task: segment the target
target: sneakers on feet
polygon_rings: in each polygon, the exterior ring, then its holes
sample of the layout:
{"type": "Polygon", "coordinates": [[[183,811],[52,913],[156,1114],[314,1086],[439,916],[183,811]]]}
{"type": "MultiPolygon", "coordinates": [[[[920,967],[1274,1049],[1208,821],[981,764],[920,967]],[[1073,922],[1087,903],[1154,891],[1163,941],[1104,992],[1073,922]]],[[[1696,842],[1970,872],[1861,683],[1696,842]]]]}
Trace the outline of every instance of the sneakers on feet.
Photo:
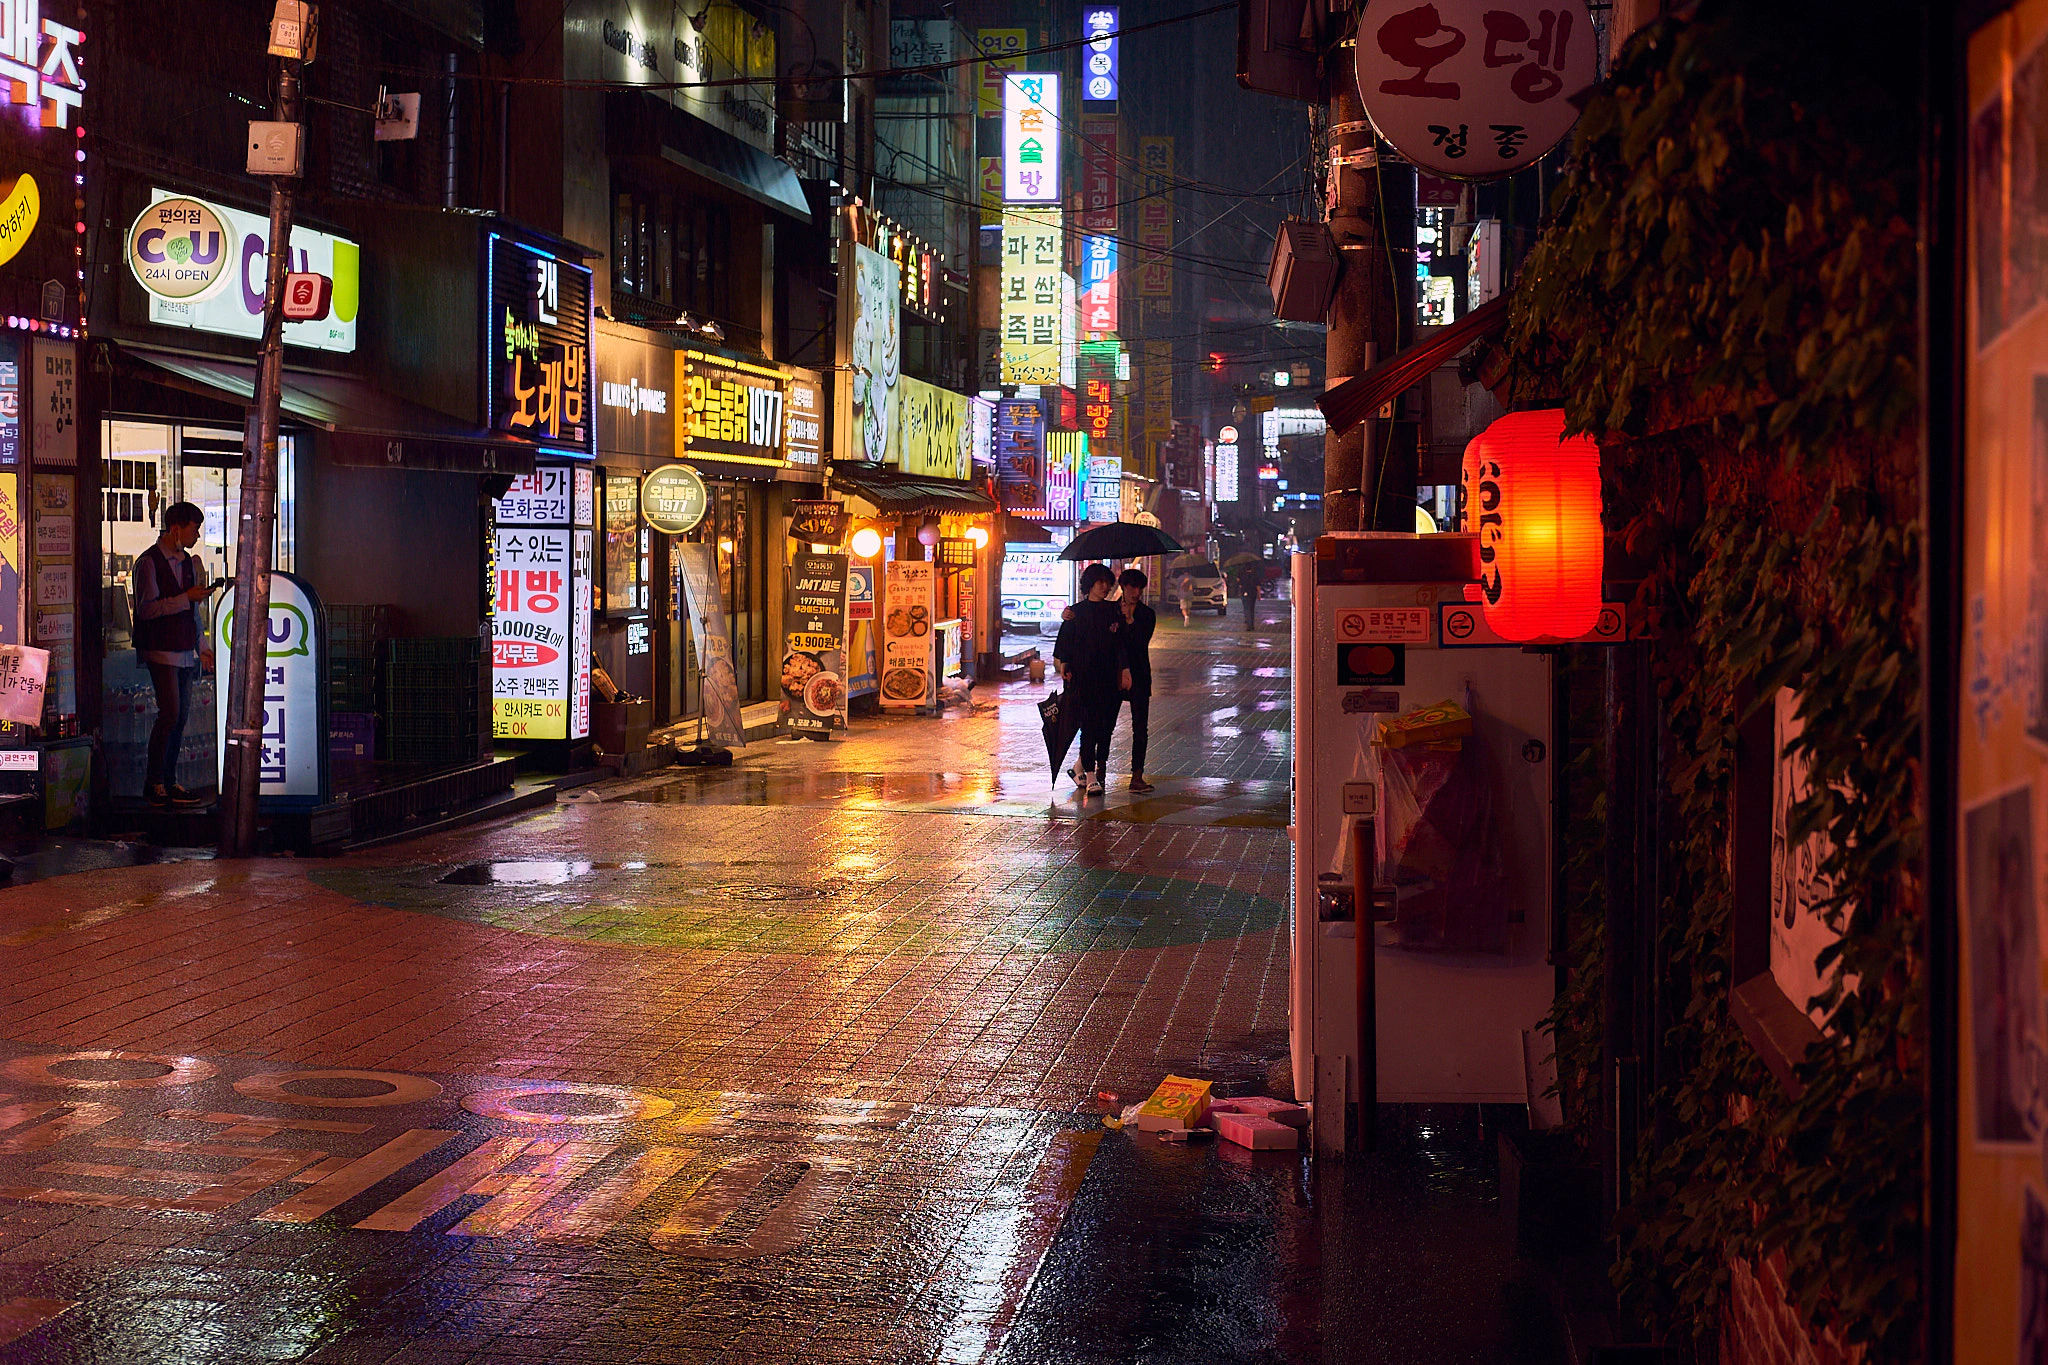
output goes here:
{"type": "Polygon", "coordinates": [[[207,803],[207,799],[177,785],[173,784],[168,789],[168,798],[171,805],[190,807],[202,806],[207,803]]]}
{"type": "Polygon", "coordinates": [[[1143,793],[1154,791],[1155,787],[1141,776],[1134,776],[1129,783],[1129,789],[1134,792],[1143,793]]]}
{"type": "Polygon", "coordinates": [[[169,793],[163,784],[149,784],[145,789],[145,797],[148,803],[153,806],[166,806],[170,804],[170,797],[169,793]]]}

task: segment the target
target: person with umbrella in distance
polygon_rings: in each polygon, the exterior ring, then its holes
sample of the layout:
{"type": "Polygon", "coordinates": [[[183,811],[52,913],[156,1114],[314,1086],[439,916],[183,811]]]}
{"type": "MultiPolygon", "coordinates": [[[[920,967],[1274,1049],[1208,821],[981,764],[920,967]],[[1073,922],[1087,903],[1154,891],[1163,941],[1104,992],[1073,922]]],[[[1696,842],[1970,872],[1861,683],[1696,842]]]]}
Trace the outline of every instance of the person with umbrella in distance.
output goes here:
{"type": "MultiPolygon", "coordinates": [[[[1130,791],[1147,794],[1156,788],[1144,778],[1149,730],[1149,704],[1151,685],[1149,644],[1156,627],[1156,612],[1142,600],[1150,579],[1141,570],[1130,566],[1117,575],[1118,594],[1113,603],[1121,611],[1126,680],[1112,711],[1112,723],[1126,701],[1131,707],[1132,731],[1130,791]]],[[[1062,622],[1074,621],[1079,605],[1064,609],[1062,622]]]]}
{"type": "Polygon", "coordinates": [[[1071,619],[1063,620],[1052,653],[1063,683],[1063,704],[1078,718],[1081,741],[1080,756],[1071,772],[1081,795],[1103,792],[1107,757],[1121,692],[1131,687],[1132,677],[1124,651],[1125,616],[1122,607],[1107,598],[1116,576],[1106,565],[1090,564],[1080,576],[1084,599],[1073,606],[1071,619]]]}

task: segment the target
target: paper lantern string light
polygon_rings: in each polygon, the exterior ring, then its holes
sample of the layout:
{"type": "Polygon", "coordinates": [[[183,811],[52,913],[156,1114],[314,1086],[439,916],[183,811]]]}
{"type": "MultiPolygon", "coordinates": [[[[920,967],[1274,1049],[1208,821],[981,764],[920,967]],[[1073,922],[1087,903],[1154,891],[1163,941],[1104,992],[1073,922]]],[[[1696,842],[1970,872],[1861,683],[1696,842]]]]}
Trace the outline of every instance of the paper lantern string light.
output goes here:
{"type": "Polygon", "coordinates": [[[1495,421],[1468,445],[1465,463],[1468,502],[1480,540],[1480,587],[1486,623],[1504,639],[1520,642],[1577,639],[1593,630],[1601,610],[1604,555],[1599,449],[1592,437],[1564,435],[1565,415],[1559,408],[1512,413],[1495,421]]]}

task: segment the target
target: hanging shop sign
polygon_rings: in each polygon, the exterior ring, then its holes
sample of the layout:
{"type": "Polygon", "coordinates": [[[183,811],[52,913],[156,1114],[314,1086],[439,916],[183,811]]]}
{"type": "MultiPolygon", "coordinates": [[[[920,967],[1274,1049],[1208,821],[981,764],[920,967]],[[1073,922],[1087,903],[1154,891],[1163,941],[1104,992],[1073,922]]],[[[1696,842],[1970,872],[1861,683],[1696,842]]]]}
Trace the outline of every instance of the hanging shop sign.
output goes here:
{"type": "Polygon", "coordinates": [[[709,459],[766,466],[781,466],[785,439],[783,375],[778,369],[692,351],[682,351],[675,356],[676,385],[683,398],[678,428],[684,454],[709,459]]]}
{"type": "Polygon", "coordinates": [[[488,235],[486,283],[487,403],[490,429],[565,455],[594,457],[596,449],[593,366],[592,271],[543,249],[493,232],[488,235]]]}
{"type": "Polygon", "coordinates": [[[790,505],[791,521],[789,535],[796,540],[819,544],[840,544],[844,539],[847,521],[844,503],[838,500],[791,500],[790,505]]]}
{"type": "MultiPolygon", "coordinates": [[[[269,248],[269,217],[159,189],[152,189],[152,203],[133,222],[127,239],[129,268],[148,295],[150,323],[254,340],[262,335],[269,248]]],[[[331,299],[324,318],[284,322],[282,335],[285,344],[340,353],[354,352],[361,295],[360,246],[350,239],[295,226],[290,233],[289,267],[293,272],[317,274],[332,281],[331,299]]]]}
{"type": "Polygon", "coordinates": [[[1122,355],[1121,342],[1087,342],[1082,344],[1078,361],[1079,410],[1082,426],[1090,438],[1091,449],[1108,448],[1116,432],[1115,389],[1118,365],[1122,355]]]}
{"type": "Polygon", "coordinates": [[[1045,439],[1045,508],[1047,519],[1059,523],[1071,523],[1078,519],[1080,488],[1089,454],[1087,433],[1076,430],[1054,430],[1047,433],[1045,439]]]}
{"type": "Polygon", "coordinates": [[[1004,110],[1005,79],[1008,75],[1021,69],[1024,61],[1022,54],[1030,46],[1028,30],[1020,28],[984,29],[976,30],[974,38],[975,46],[988,60],[978,64],[978,116],[986,118],[1000,117],[1004,110]]]}
{"type": "Polygon", "coordinates": [[[994,467],[993,444],[994,402],[977,396],[969,396],[969,412],[970,477],[982,477],[984,472],[992,472],[994,467]]]}
{"type": "Polygon", "coordinates": [[[589,734],[589,622],[595,493],[591,469],[547,463],[513,481],[495,507],[492,617],[493,733],[498,738],[540,740],[581,739],[589,734]]]}
{"type": "Polygon", "coordinates": [[[783,372],[784,406],[784,460],[791,465],[815,468],[822,463],[824,448],[824,390],[822,377],[813,371],[786,367],[783,372]]]}
{"type": "Polygon", "coordinates": [[[1056,385],[1059,381],[1064,308],[1063,283],[1062,215],[1058,208],[1039,210],[1007,210],[1004,215],[1002,269],[1002,383],[1056,385]]]}
{"type": "Polygon", "coordinates": [[[966,396],[905,376],[901,380],[901,431],[898,446],[898,466],[903,473],[966,481],[971,472],[971,433],[968,426],[968,406],[966,396]]]}
{"type": "Polygon", "coordinates": [[[1114,238],[1100,234],[1083,237],[1080,288],[1080,329],[1083,333],[1099,336],[1114,333],[1118,328],[1118,247],[1114,238]]]}
{"type": "Polygon", "coordinates": [[[640,496],[641,516],[651,528],[668,535],[683,535],[696,528],[706,513],[709,501],[706,486],[696,470],[687,465],[671,464],[652,471],[642,480],[640,496]]]}
{"type": "Polygon", "coordinates": [[[40,219],[41,197],[39,186],[32,175],[24,173],[16,177],[0,199],[0,265],[15,257],[26,244],[40,219]]]}
{"type": "Polygon", "coordinates": [[[901,320],[900,271],[896,264],[867,246],[853,246],[850,280],[841,301],[850,314],[851,324],[841,329],[845,339],[847,371],[839,402],[845,421],[836,456],[879,464],[888,462],[895,442],[901,353],[901,320]]]}
{"type": "Polygon", "coordinates": [[[131,272],[150,297],[180,303],[203,301],[224,290],[229,280],[229,261],[233,251],[232,233],[212,206],[195,199],[167,196],[144,209],[132,223],[127,238],[126,257],[131,272]]]}
{"type": "Polygon", "coordinates": [[[1045,475],[1045,407],[1040,399],[1015,399],[996,402],[992,437],[998,485],[1006,511],[1043,518],[1046,508],[1045,475]]]}
{"type": "Polygon", "coordinates": [[[847,697],[846,655],[848,558],[845,554],[805,552],[790,556],[790,587],[785,600],[785,650],[781,665],[779,717],[786,733],[822,735],[845,728],[847,697]]]}
{"type": "MultiPolygon", "coordinates": [[[[263,700],[258,759],[259,802],[266,809],[303,809],[325,804],[328,789],[327,644],[324,608],[309,582],[291,573],[273,570],[270,575],[270,597],[262,678],[263,700]]],[[[222,678],[233,675],[232,641],[237,591],[230,585],[214,614],[213,645],[222,678]]],[[[222,771],[229,751],[226,732],[226,706],[216,707],[216,756],[222,771]]]]}
{"type": "Polygon", "coordinates": [[[1081,207],[1076,224],[1084,231],[1114,234],[1119,228],[1118,179],[1117,173],[1118,123],[1117,118],[1101,115],[1083,115],[1080,126],[1080,182],[1081,207]]]}
{"type": "Polygon", "coordinates": [[[1175,229],[1174,138],[1170,136],[1151,136],[1139,138],[1139,166],[1143,197],[1137,203],[1136,254],[1137,294],[1149,301],[1151,312],[1166,312],[1173,292],[1173,263],[1170,255],[1175,229]]]}
{"type": "Polygon", "coordinates": [[[1060,204],[1060,77],[1052,73],[1014,73],[1004,76],[1003,121],[1004,202],[1016,204],[1060,204]]]}
{"type": "Polygon", "coordinates": [[[885,567],[885,599],[883,604],[880,703],[886,709],[912,709],[929,706],[935,701],[936,677],[933,667],[934,625],[934,565],[927,561],[890,560],[885,567]]]}
{"type": "Polygon", "coordinates": [[[1585,0],[1437,0],[1419,7],[1378,7],[1359,27],[1355,60],[1357,87],[1376,131],[1422,170],[1469,181],[1504,176],[1542,157],[1564,139],[1579,115],[1573,98],[1597,80],[1595,46],[1598,40],[1585,0]]]}
{"type": "Polygon", "coordinates": [[[1085,43],[1082,59],[1082,101],[1085,106],[1114,107],[1119,95],[1119,11],[1117,7],[1097,6],[1084,10],[1082,24],[1085,43]]]}
{"type": "Polygon", "coordinates": [[[899,222],[862,205],[849,211],[849,222],[854,242],[886,258],[897,267],[896,281],[902,309],[931,322],[946,322],[943,258],[938,249],[899,222]]]}
{"type": "Polygon", "coordinates": [[[672,398],[675,375],[673,351],[632,334],[600,324],[594,330],[598,403],[596,408],[598,449],[607,453],[636,455],[658,460],[673,458],[675,429],[672,398]]]}

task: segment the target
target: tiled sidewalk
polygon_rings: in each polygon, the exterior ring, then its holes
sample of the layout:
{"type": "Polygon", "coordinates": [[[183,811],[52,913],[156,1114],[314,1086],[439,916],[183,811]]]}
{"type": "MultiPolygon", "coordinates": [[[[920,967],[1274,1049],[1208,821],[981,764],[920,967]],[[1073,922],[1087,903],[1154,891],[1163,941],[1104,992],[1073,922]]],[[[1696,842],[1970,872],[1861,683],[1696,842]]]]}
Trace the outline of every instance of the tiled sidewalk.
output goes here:
{"type": "Polygon", "coordinates": [[[1285,1043],[1284,837],[1278,830],[1025,819],[818,804],[704,804],[613,800],[576,804],[342,861],[165,864],[98,871],[0,891],[0,1354],[32,1361],[975,1361],[996,1357],[1102,1141],[1096,1092],[1137,1093],[1174,1068],[1250,1087],[1285,1043]]]}

